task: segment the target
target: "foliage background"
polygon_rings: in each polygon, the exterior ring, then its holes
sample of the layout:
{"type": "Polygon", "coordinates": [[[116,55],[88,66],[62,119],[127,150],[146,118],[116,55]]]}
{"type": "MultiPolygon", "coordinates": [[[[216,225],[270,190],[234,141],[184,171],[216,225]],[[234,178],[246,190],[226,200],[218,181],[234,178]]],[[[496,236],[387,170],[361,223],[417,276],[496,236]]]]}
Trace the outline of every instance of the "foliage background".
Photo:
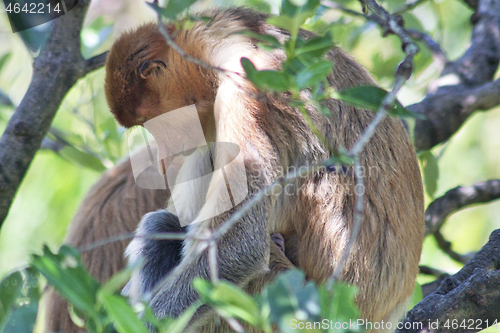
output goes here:
{"type": "MultiPolygon", "coordinates": [[[[128,133],[117,126],[107,108],[103,92],[104,70],[100,69],[81,80],[66,97],[52,125],[74,147],[99,159],[102,165],[87,155],[76,159],[66,148],[58,153],[47,149],[39,151],[20,189],[0,234],[0,278],[27,263],[29,253],[40,253],[43,243],[55,249],[61,245],[72,216],[86,192],[99,177],[103,166],[112,167],[128,154],[128,148],[124,143],[128,133]]],[[[447,144],[436,146],[432,151],[439,159],[439,176],[436,197],[459,185],[471,185],[476,182],[500,177],[500,107],[487,112],[474,114],[447,144]]],[[[334,33],[335,40],[369,70],[383,89],[392,88],[395,68],[403,56],[398,38],[394,36],[383,38],[377,24],[345,14],[337,9],[325,9],[323,19],[336,22],[334,33]]],[[[471,32],[470,16],[472,11],[460,0],[429,0],[404,15],[407,28],[414,28],[425,32],[438,42],[450,60],[456,59],[467,47],[471,32]]],[[[99,0],[92,3],[82,35],[83,55],[90,57],[108,49],[111,43],[122,31],[154,19],[154,13],[141,1],[99,0]]],[[[30,82],[33,52],[29,51],[18,34],[12,34],[3,6],[0,15],[0,90],[7,94],[15,105],[19,103],[30,82]]],[[[442,230],[446,238],[453,243],[453,249],[461,254],[476,251],[485,244],[491,231],[500,227],[500,201],[466,209],[452,215],[442,230]]],[[[430,82],[437,77],[440,70],[432,60],[431,53],[421,44],[421,51],[415,58],[415,73],[398,96],[404,106],[422,100],[430,82]]],[[[425,240],[421,263],[453,273],[461,266],[450,259],[436,247],[433,237],[425,240]]],[[[15,108],[0,104],[0,128],[4,128],[15,108]]],[[[246,3],[238,0],[214,1],[203,1],[198,7],[223,6],[246,3]]],[[[400,8],[405,4],[405,0],[387,0],[379,3],[391,11],[400,8]]],[[[354,0],[337,2],[359,11],[359,3],[354,0]]],[[[421,276],[419,282],[424,283],[431,279],[421,276]]],[[[273,9],[277,9],[277,0],[271,3],[273,9]]],[[[427,195],[427,204],[432,199],[427,195]]]]}

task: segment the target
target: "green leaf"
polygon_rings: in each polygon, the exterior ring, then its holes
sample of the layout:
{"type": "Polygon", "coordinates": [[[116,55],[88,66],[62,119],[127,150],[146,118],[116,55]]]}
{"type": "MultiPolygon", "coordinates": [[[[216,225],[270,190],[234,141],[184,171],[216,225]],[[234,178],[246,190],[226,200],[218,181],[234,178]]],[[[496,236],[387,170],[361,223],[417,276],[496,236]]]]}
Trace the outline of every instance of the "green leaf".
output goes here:
{"type": "Polygon", "coordinates": [[[143,263],[141,259],[131,264],[130,263],[122,270],[115,274],[101,287],[99,291],[99,295],[111,295],[118,291],[129,281],[134,270],[139,270],[143,263]]]}
{"type": "Polygon", "coordinates": [[[283,332],[290,332],[290,320],[295,319],[303,321],[320,321],[320,312],[318,291],[314,283],[305,281],[304,273],[300,270],[294,269],[280,275],[276,281],[271,285],[264,288],[263,295],[264,301],[269,304],[270,310],[270,320],[278,325],[283,332]]]}
{"type": "Polygon", "coordinates": [[[174,19],[198,0],[169,0],[166,5],[166,6],[162,8],[155,4],[147,3],[151,8],[163,16],[172,20],[174,19]]]}
{"type": "Polygon", "coordinates": [[[288,75],[284,73],[276,71],[270,70],[264,70],[262,71],[258,71],[255,76],[253,81],[252,81],[255,85],[263,90],[270,90],[276,92],[283,92],[289,90],[291,86],[291,81],[288,75]]]}
{"type": "Polygon", "coordinates": [[[247,0],[244,4],[262,13],[265,13],[270,14],[272,10],[272,9],[271,5],[267,2],[262,0],[247,0]]]}
{"type": "Polygon", "coordinates": [[[1,282],[0,287],[0,331],[4,332],[3,329],[6,325],[10,315],[11,315],[16,299],[20,296],[23,283],[23,279],[21,274],[18,270],[8,276],[1,282]]]}
{"type": "MultiPolygon", "coordinates": [[[[356,322],[359,317],[359,310],[355,302],[355,298],[358,293],[358,287],[348,285],[338,281],[333,284],[331,291],[329,290],[323,285],[318,288],[322,313],[322,317],[333,321],[334,322],[345,323],[356,322]]],[[[341,327],[344,325],[336,325],[336,332],[340,333],[347,332],[360,332],[363,330],[356,325],[357,330],[350,326],[346,329],[341,327]]]]}
{"type": "Polygon", "coordinates": [[[260,316],[260,311],[255,301],[241,289],[227,282],[221,281],[215,285],[208,281],[198,278],[193,281],[194,287],[200,296],[200,300],[215,309],[218,313],[224,317],[228,317],[240,319],[254,326],[258,327],[261,323],[260,316]]]}
{"type": "Polygon", "coordinates": [[[119,333],[149,333],[148,329],[144,325],[133,310],[124,297],[118,295],[114,295],[100,294],[101,300],[105,309],[115,328],[119,333]]]}
{"type": "Polygon", "coordinates": [[[409,306],[408,310],[410,310],[423,299],[423,294],[421,285],[417,282],[415,282],[415,286],[414,289],[409,306]]]}
{"type": "Polygon", "coordinates": [[[252,82],[254,81],[255,75],[257,72],[256,68],[255,67],[251,61],[247,58],[242,57],[240,60],[242,66],[245,71],[246,75],[246,78],[252,82]]]}
{"type": "Polygon", "coordinates": [[[101,161],[101,160],[87,153],[75,148],[71,146],[66,146],[58,152],[60,156],[68,160],[76,163],[81,166],[89,168],[98,172],[102,172],[107,169],[101,161]]]}
{"type": "Polygon", "coordinates": [[[280,28],[288,30],[291,30],[291,27],[295,25],[295,20],[291,17],[284,15],[279,15],[281,16],[276,16],[268,18],[267,21],[268,23],[280,28]]]}
{"type": "Polygon", "coordinates": [[[32,332],[36,322],[38,310],[38,306],[41,294],[40,288],[38,282],[38,274],[34,274],[34,269],[28,268],[22,271],[22,273],[24,282],[20,297],[18,297],[14,310],[10,316],[8,321],[3,331],[1,329],[2,324],[0,324],[0,331],[7,333],[32,332]]]}
{"type": "Polygon", "coordinates": [[[241,63],[244,70],[245,70],[247,79],[254,83],[256,87],[262,90],[268,91],[269,90],[277,92],[281,92],[286,91],[291,87],[291,81],[288,75],[284,73],[275,71],[269,70],[258,71],[250,60],[246,58],[241,58],[241,63]]]}
{"type": "Polygon", "coordinates": [[[308,57],[320,58],[327,50],[331,49],[334,45],[333,39],[329,30],[324,36],[318,37],[313,38],[309,40],[303,45],[297,48],[295,52],[296,56],[300,55],[303,57],[307,56],[308,57]]]}
{"type": "Polygon", "coordinates": [[[423,167],[423,173],[425,189],[429,197],[433,198],[437,190],[437,184],[439,177],[439,169],[438,162],[437,158],[433,155],[431,151],[426,151],[418,155],[423,167]]]}
{"type": "Polygon", "coordinates": [[[48,247],[44,245],[43,256],[35,255],[32,256],[32,267],[44,275],[48,282],[57,289],[60,294],[76,308],[94,317],[97,317],[97,313],[94,308],[96,301],[96,295],[99,285],[87,272],[83,267],[79,254],[76,250],[67,246],[62,246],[58,254],[52,253],[48,247]]]}
{"type": "Polygon", "coordinates": [[[386,91],[380,88],[372,86],[360,86],[344,90],[338,91],[334,97],[348,104],[355,106],[360,107],[373,111],[377,111],[383,99],[387,93],[386,91]]]}
{"type": "Polygon", "coordinates": [[[349,166],[354,165],[355,159],[351,156],[348,153],[345,149],[346,148],[341,147],[335,154],[335,156],[330,157],[325,163],[325,167],[330,171],[342,170],[342,166],[349,166]]]}
{"type": "Polygon", "coordinates": [[[93,110],[94,131],[98,140],[106,150],[106,154],[109,159],[115,161],[121,156],[122,144],[123,146],[122,136],[120,132],[115,119],[105,106],[106,102],[104,94],[100,93],[97,93],[92,100],[93,110]]]}
{"type": "Polygon", "coordinates": [[[299,89],[303,89],[312,86],[317,83],[324,80],[331,72],[333,67],[331,62],[326,60],[322,60],[310,66],[299,72],[295,78],[297,85],[299,89]]]}
{"type": "Polygon", "coordinates": [[[265,44],[274,48],[279,48],[282,46],[278,40],[273,36],[265,34],[259,34],[252,31],[246,30],[242,30],[244,31],[238,31],[237,34],[239,34],[259,40],[260,42],[265,44]]]}
{"type": "Polygon", "coordinates": [[[295,17],[300,14],[306,12],[312,12],[314,16],[315,10],[320,6],[320,0],[283,0],[281,7],[281,14],[286,15],[290,17],[295,17]]]}
{"type": "Polygon", "coordinates": [[[168,318],[165,328],[162,332],[175,333],[182,333],[185,329],[196,312],[201,305],[199,302],[196,302],[181,314],[178,318],[174,319],[168,318]]]}
{"type": "MultiPolygon", "coordinates": [[[[333,95],[332,97],[351,105],[373,111],[378,111],[387,93],[386,91],[378,87],[372,86],[359,86],[356,87],[340,91],[333,95]]],[[[393,116],[404,118],[404,117],[423,118],[423,115],[413,113],[404,108],[399,101],[396,100],[394,105],[388,113],[393,116]]]]}
{"type": "Polygon", "coordinates": [[[0,59],[0,72],[1,72],[3,68],[9,59],[11,55],[10,51],[9,53],[4,54],[0,59]]]}
{"type": "MultiPolygon", "coordinates": [[[[145,310],[141,313],[144,321],[155,327],[159,329],[159,328],[164,327],[167,323],[171,323],[175,320],[171,318],[164,318],[160,319],[155,315],[153,311],[150,307],[149,305],[143,303],[144,309],[145,310]]],[[[186,310],[187,311],[190,309],[186,310]]]]}
{"type": "Polygon", "coordinates": [[[420,19],[419,19],[413,14],[409,12],[406,12],[402,14],[404,22],[405,29],[414,29],[420,31],[425,31],[425,29],[420,19]]]}
{"type": "Polygon", "coordinates": [[[284,62],[282,66],[285,73],[289,73],[293,76],[292,77],[297,75],[297,73],[299,73],[307,68],[309,66],[300,58],[302,57],[297,57],[293,56],[295,57],[288,58],[286,62],[284,62]]]}

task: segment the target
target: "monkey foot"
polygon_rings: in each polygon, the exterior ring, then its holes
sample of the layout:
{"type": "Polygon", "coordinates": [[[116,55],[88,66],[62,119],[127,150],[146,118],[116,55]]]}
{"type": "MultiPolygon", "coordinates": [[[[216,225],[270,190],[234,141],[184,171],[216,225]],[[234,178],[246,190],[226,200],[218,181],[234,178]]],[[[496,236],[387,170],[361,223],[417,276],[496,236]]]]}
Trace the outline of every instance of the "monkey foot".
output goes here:
{"type": "Polygon", "coordinates": [[[273,241],[284,254],[285,252],[285,241],[283,235],[279,233],[276,233],[271,235],[271,241],[273,241]]]}

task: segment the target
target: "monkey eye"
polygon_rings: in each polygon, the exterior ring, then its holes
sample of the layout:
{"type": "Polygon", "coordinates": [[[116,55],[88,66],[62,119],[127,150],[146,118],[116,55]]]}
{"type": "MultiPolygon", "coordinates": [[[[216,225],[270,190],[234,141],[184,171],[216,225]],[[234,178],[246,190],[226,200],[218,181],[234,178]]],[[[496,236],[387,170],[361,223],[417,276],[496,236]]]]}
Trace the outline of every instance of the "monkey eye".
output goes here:
{"type": "Polygon", "coordinates": [[[165,63],[161,60],[149,60],[144,62],[143,62],[139,68],[138,72],[141,78],[145,79],[152,74],[156,74],[156,75],[160,73],[162,68],[166,68],[167,67],[165,63]]]}

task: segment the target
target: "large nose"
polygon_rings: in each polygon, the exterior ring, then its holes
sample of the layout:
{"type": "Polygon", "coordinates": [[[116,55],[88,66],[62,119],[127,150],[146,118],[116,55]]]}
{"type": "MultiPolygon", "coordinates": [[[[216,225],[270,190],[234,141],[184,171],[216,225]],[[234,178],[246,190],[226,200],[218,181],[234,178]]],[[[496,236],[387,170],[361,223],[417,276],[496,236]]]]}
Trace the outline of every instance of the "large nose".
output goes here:
{"type": "Polygon", "coordinates": [[[158,169],[160,174],[164,175],[175,156],[198,147],[207,145],[199,117],[195,105],[192,105],[170,111],[145,122],[144,127],[152,134],[156,141],[158,148],[158,169]]]}

